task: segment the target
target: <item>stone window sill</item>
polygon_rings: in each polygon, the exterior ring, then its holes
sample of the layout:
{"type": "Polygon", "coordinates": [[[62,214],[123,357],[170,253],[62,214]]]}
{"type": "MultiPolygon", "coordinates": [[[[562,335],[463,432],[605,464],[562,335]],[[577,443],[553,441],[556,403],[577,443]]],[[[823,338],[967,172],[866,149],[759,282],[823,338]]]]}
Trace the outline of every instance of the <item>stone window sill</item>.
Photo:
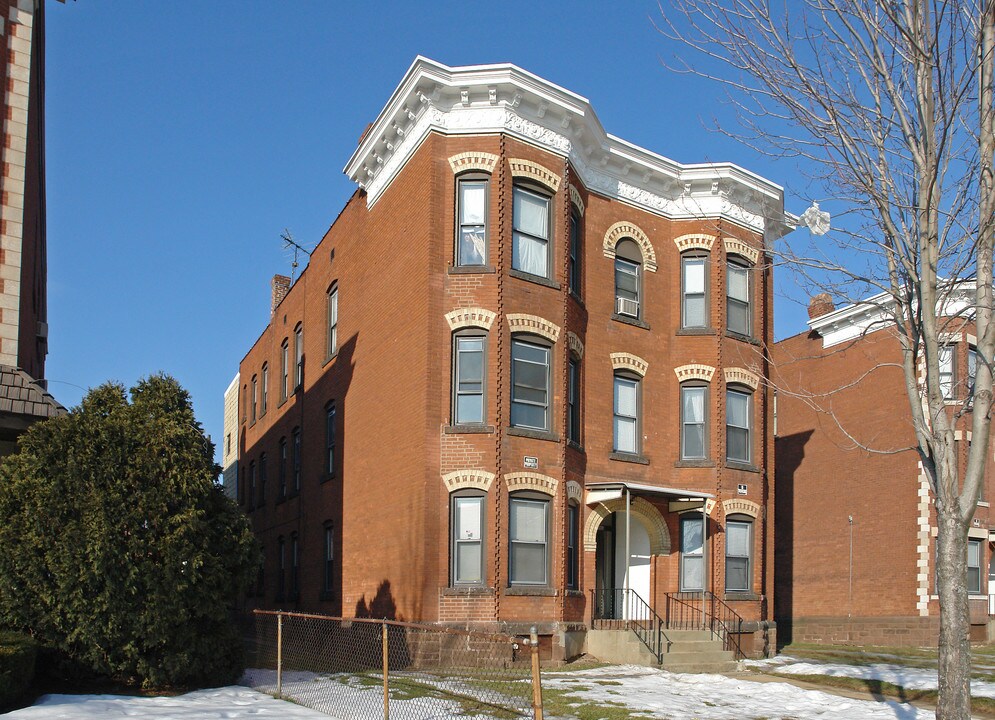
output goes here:
{"type": "Polygon", "coordinates": [[[465,424],[446,425],[444,428],[444,434],[490,434],[495,432],[495,427],[491,425],[465,424]]]}
{"type": "Polygon", "coordinates": [[[725,335],[726,337],[754,345],[759,346],[760,344],[759,340],[752,336],[745,335],[732,331],[726,330],[725,335]]]}
{"type": "Polygon", "coordinates": [[[538,440],[554,442],[559,442],[561,438],[557,434],[547,431],[543,431],[517,427],[510,427],[506,429],[506,434],[514,436],[524,437],[538,440]]]}
{"type": "Polygon", "coordinates": [[[481,585],[458,585],[456,586],[446,587],[441,590],[444,597],[463,596],[492,596],[496,593],[495,588],[481,585]]]}
{"type": "Polygon", "coordinates": [[[513,268],[509,270],[510,276],[529,282],[558,290],[561,288],[559,283],[548,278],[521,271],[513,268]]]}
{"type": "Polygon", "coordinates": [[[577,442],[573,440],[567,440],[567,446],[581,453],[586,454],[586,452],[583,446],[577,442]]]}
{"type": "Polygon", "coordinates": [[[323,368],[333,361],[338,355],[338,350],[326,356],[322,364],[322,368],[323,368]]]}
{"type": "Polygon", "coordinates": [[[743,472],[759,473],[760,469],[756,466],[750,463],[736,462],[738,461],[727,460],[725,464],[726,468],[731,469],[745,471],[743,472]]]}
{"type": "Polygon", "coordinates": [[[724,601],[757,601],[761,598],[756,594],[751,592],[741,592],[727,591],[723,597],[724,601]]]}
{"type": "Polygon", "coordinates": [[[649,459],[642,455],[627,453],[614,452],[609,455],[609,460],[646,465],[650,463],[649,459]]]}
{"type": "Polygon", "coordinates": [[[677,330],[676,335],[681,336],[713,336],[717,335],[716,330],[710,327],[689,327],[685,328],[683,327],[677,330]]]}
{"type": "Polygon", "coordinates": [[[612,320],[625,324],[641,328],[646,330],[650,330],[650,325],[643,320],[624,315],[614,313],[610,316],[612,320]]]}
{"type": "Polygon", "coordinates": [[[509,596],[553,597],[557,595],[556,589],[546,586],[520,586],[514,585],[506,588],[503,594],[509,596]]]}
{"type": "Polygon", "coordinates": [[[447,270],[448,274],[452,275],[471,274],[493,274],[497,272],[493,265],[462,265],[460,266],[449,266],[447,270]]]}
{"type": "Polygon", "coordinates": [[[693,460],[679,460],[673,465],[677,468],[713,468],[716,466],[714,461],[707,459],[697,459],[693,460]]]}

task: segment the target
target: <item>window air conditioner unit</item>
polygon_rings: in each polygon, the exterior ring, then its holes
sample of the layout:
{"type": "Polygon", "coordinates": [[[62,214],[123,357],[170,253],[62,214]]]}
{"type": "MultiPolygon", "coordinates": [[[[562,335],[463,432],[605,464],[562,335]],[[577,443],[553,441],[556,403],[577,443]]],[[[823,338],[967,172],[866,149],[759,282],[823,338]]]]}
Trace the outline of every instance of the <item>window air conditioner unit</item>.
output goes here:
{"type": "Polygon", "coordinates": [[[616,314],[629,316],[634,318],[638,318],[639,305],[638,301],[627,298],[617,297],[616,300],[616,314]]]}

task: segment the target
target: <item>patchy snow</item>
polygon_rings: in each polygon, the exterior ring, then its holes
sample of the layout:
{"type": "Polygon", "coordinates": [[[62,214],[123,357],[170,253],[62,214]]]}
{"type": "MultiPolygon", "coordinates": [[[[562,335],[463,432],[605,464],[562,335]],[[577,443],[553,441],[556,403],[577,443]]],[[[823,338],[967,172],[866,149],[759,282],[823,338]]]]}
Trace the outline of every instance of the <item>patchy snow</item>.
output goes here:
{"type": "MultiPolygon", "coordinates": [[[[883,681],[912,690],[936,690],[938,686],[937,670],[928,668],[917,668],[891,663],[875,663],[864,665],[855,665],[808,661],[785,655],[781,655],[768,660],[744,661],[744,665],[770,674],[791,675],[822,675],[883,681]]],[[[971,684],[971,696],[995,698],[995,683],[972,679],[971,684]]]]}
{"type": "Polygon", "coordinates": [[[922,720],[934,718],[934,713],[895,701],[881,702],[851,699],[825,692],[807,690],[785,683],[762,683],[719,675],[674,674],[651,668],[632,666],[614,666],[576,672],[550,674],[543,677],[544,689],[568,689],[579,705],[614,703],[653,718],[713,720],[751,720],[759,718],[803,720],[826,720],[842,718],[849,720],[922,720]]]}
{"type": "Polygon", "coordinates": [[[241,718],[271,718],[285,720],[327,720],[328,715],[277,699],[245,687],[234,686],[198,691],[174,697],[137,697],[106,695],[45,695],[33,706],[2,715],[12,720],[111,720],[118,718],[141,718],[149,720],[225,720],[241,718]]]}

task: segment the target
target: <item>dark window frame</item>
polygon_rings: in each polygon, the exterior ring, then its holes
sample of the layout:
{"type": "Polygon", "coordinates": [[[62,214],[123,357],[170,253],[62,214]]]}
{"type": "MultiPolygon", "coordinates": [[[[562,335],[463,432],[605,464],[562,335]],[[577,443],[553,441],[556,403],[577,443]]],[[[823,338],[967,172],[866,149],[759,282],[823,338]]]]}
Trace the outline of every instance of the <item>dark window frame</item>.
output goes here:
{"type": "Polygon", "coordinates": [[[580,542],[580,505],[576,502],[572,501],[567,504],[566,573],[566,585],[568,590],[578,590],[580,586],[580,542]]]}
{"type": "Polygon", "coordinates": [[[511,390],[510,397],[511,411],[509,417],[510,426],[541,432],[552,432],[553,399],[552,395],[553,381],[553,345],[547,338],[524,334],[516,334],[512,336],[511,369],[511,390]],[[524,359],[519,360],[515,359],[515,348],[520,345],[540,349],[546,353],[546,385],[545,389],[546,401],[544,405],[520,399],[516,401],[516,362],[525,362],[536,364],[524,359]],[[516,404],[531,407],[544,407],[544,423],[542,427],[514,422],[516,404]]]}
{"type": "Polygon", "coordinates": [[[277,583],[276,600],[283,600],[286,592],[286,543],[285,539],[281,534],[277,541],[278,546],[277,549],[278,559],[277,564],[278,570],[277,583]]]}
{"type": "Polygon", "coordinates": [[[984,561],[984,547],[986,543],[983,539],[969,537],[967,540],[966,558],[967,568],[967,575],[966,580],[967,590],[969,595],[979,595],[984,594],[984,584],[983,569],[987,567],[984,561]],[[978,561],[978,566],[971,565],[971,546],[977,547],[978,561]],[[977,585],[972,584],[972,570],[977,569],[977,585]]]}
{"type": "Polygon", "coordinates": [[[267,472],[267,453],[264,452],[260,454],[259,465],[259,484],[258,488],[259,492],[258,496],[257,507],[265,506],[266,496],[267,472]]]}
{"type": "Polygon", "coordinates": [[[326,521],[323,525],[323,574],[322,585],[323,593],[330,596],[334,591],[334,562],[335,558],[334,547],[334,524],[330,521],[326,521]]]}
{"type": "Polygon", "coordinates": [[[680,441],[679,456],[681,460],[701,461],[709,459],[710,455],[709,429],[710,411],[710,384],[703,381],[688,381],[680,384],[679,404],[680,402],[679,413],[680,428],[679,435],[680,441]],[[685,390],[701,390],[703,394],[703,417],[700,423],[688,423],[685,414],[685,390]],[[687,435],[686,430],[688,425],[700,425],[702,429],[702,454],[698,456],[686,454],[686,441],[687,435]]]}
{"type": "Polygon", "coordinates": [[[567,418],[567,440],[581,446],[583,440],[582,427],[582,379],[581,358],[571,352],[568,356],[567,418]]]}
{"type": "Polygon", "coordinates": [[[303,324],[299,322],[295,329],[294,334],[295,344],[294,342],[295,363],[294,386],[295,392],[303,387],[304,373],[303,324]]]}
{"type": "MultiPolygon", "coordinates": [[[[482,268],[487,266],[490,253],[489,221],[490,217],[490,185],[491,175],[480,171],[470,171],[457,176],[455,182],[455,199],[454,204],[455,214],[454,223],[455,231],[454,236],[453,263],[455,267],[482,268]],[[464,262],[461,253],[461,241],[464,224],[462,220],[463,198],[463,186],[473,184],[482,184],[484,188],[483,247],[482,262],[478,263],[464,262]]],[[[468,228],[472,224],[466,224],[468,228]]]]}
{"type": "Polygon", "coordinates": [[[298,532],[292,532],[290,536],[291,546],[291,566],[290,589],[290,599],[295,600],[300,596],[300,542],[298,532]]]}
{"type": "Polygon", "coordinates": [[[486,424],[488,409],[487,403],[488,351],[488,334],[486,330],[475,327],[471,327],[458,330],[452,334],[451,351],[452,355],[451,366],[451,400],[450,415],[453,425],[465,425],[482,426],[486,424]],[[475,340],[481,340],[481,388],[479,393],[461,393],[460,366],[460,341],[475,340]],[[481,411],[479,420],[465,420],[459,413],[459,398],[463,395],[480,395],[481,411]]]}
{"type": "Polygon", "coordinates": [[[292,454],[292,470],[293,484],[292,491],[294,495],[299,494],[302,483],[302,460],[301,456],[302,450],[302,435],[300,427],[296,427],[292,432],[292,442],[291,446],[292,454]]]}
{"type": "MultiPolygon", "coordinates": [[[[710,319],[709,292],[710,288],[709,255],[701,252],[689,251],[681,255],[681,329],[706,329],[711,327],[710,319]],[[700,295],[703,307],[702,324],[690,324],[688,320],[687,303],[692,294],[687,291],[687,263],[700,261],[702,265],[703,281],[703,289],[700,295]]],[[[693,297],[698,297],[700,293],[694,293],[693,297]]]]}
{"type": "Polygon", "coordinates": [[[679,591],[684,592],[702,592],[708,584],[704,571],[705,541],[703,519],[699,511],[691,511],[680,515],[679,536],[679,591]],[[686,526],[694,522],[701,527],[701,549],[699,554],[685,552],[685,542],[686,526]],[[700,574],[702,581],[702,587],[692,587],[685,584],[685,566],[689,558],[700,562],[701,566],[700,574]]]}
{"type": "Polygon", "coordinates": [[[508,524],[508,583],[510,587],[529,587],[540,588],[549,587],[551,583],[551,550],[552,541],[550,517],[552,500],[550,496],[532,491],[510,493],[508,500],[509,515],[508,524]],[[512,507],[518,502],[537,504],[541,503],[544,507],[544,522],[545,540],[540,543],[514,539],[511,525],[513,514],[512,507]],[[516,544],[540,545],[544,546],[544,578],[543,582],[516,579],[513,554],[516,544]]]}
{"type": "Polygon", "coordinates": [[[264,362],[261,369],[261,391],[260,414],[260,418],[266,414],[268,407],[269,367],[268,362],[264,362]]]}
{"type": "Polygon", "coordinates": [[[326,444],[325,472],[327,478],[331,478],[335,476],[336,472],[336,461],[337,417],[337,410],[335,401],[331,400],[325,405],[326,422],[325,426],[326,444]]]}
{"type": "Polygon", "coordinates": [[[251,460],[249,464],[248,475],[249,473],[249,480],[246,495],[246,500],[247,508],[250,510],[254,509],[256,500],[257,484],[257,465],[255,460],[251,460]]]}
{"type": "Polygon", "coordinates": [[[257,375],[253,375],[250,380],[251,390],[251,404],[250,425],[256,422],[258,418],[258,379],[257,375]]]}
{"type": "Polygon", "coordinates": [[[327,327],[326,348],[326,358],[331,358],[337,353],[338,347],[337,333],[338,317],[338,282],[331,284],[326,297],[326,323],[327,327]]]}
{"type": "Polygon", "coordinates": [[[289,383],[289,338],[284,338],[281,347],[281,402],[287,400],[289,393],[288,387],[289,383]]]}
{"type": "Polygon", "coordinates": [[[569,234],[568,289],[579,299],[583,297],[582,288],[582,280],[583,264],[581,242],[582,222],[579,210],[571,203],[569,234]]]}
{"type": "Polygon", "coordinates": [[[287,441],[286,436],[282,436],[279,442],[279,456],[278,479],[278,502],[286,499],[287,495],[287,441]]]}
{"type": "Polygon", "coordinates": [[[512,233],[513,237],[512,250],[513,261],[512,269],[527,276],[532,276],[552,281],[554,227],[553,218],[553,206],[554,196],[549,189],[541,185],[524,182],[516,182],[513,186],[512,205],[514,209],[514,198],[520,192],[543,199],[547,204],[546,238],[519,231],[516,227],[516,217],[513,209],[512,216],[512,233]],[[537,274],[516,266],[514,262],[515,248],[518,236],[524,236],[533,240],[540,240],[545,242],[546,255],[545,268],[545,274],[537,274]]]}
{"type": "Polygon", "coordinates": [[[449,504],[450,520],[449,530],[450,546],[450,587],[477,587],[486,585],[487,571],[485,563],[487,501],[487,494],[481,491],[468,489],[456,491],[450,494],[449,504]],[[466,539],[462,540],[457,537],[457,530],[458,506],[462,500],[479,500],[479,521],[480,531],[479,538],[475,540],[466,539]],[[479,556],[480,578],[474,581],[459,581],[459,549],[461,544],[469,544],[473,542],[477,543],[479,556]]]}

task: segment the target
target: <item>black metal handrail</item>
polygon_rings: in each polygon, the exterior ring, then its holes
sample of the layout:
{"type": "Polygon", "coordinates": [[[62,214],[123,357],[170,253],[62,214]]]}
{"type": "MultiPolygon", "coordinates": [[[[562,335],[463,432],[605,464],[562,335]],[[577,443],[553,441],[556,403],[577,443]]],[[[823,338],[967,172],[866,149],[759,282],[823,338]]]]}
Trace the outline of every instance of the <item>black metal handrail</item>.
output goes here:
{"type": "Polygon", "coordinates": [[[611,625],[619,626],[632,630],[645,647],[661,662],[669,649],[670,641],[664,630],[665,622],[638,593],[630,589],[615,588],[592,590],[593,597],[594,618],[611,625]]]}
{"type": "Polygon", "coordinates": [[[730,606],[712,593],[699,591],[694,592],[666,593],[665,620],[667,629],[704,629],[710,631],[714,637],[722,640],[724,649],[733,652],[737,659],[745,656],[739,643],[743,620],[730,606]]]}

